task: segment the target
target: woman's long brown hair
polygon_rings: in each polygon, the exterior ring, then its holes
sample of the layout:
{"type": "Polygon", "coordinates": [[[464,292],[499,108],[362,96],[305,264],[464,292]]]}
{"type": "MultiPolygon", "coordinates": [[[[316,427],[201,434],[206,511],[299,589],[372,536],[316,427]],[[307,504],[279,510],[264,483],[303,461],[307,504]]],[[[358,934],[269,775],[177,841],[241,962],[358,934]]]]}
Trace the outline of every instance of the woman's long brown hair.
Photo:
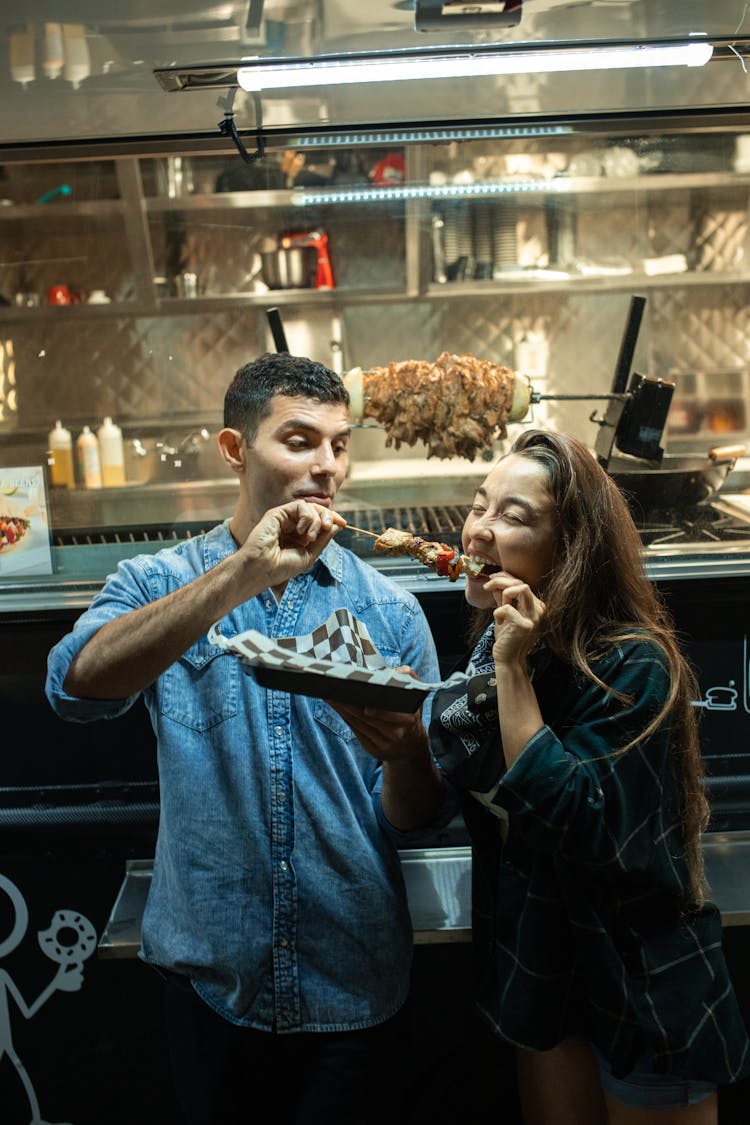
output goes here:
{"type": "MultiPolygon", "coordinates": [[[[691,906],[700,906],[705,899],[705,875],[700,838],[709,821],[709,807],[703,784],[704,773],[696,712],[691,702],[700,696],[695,674],[680,645],[669,610],[644,569],[640,536],[621,492],[584,444],[566,435],[530,429],[517,438],[509,452],[532,459],[544,469],[557,510],[559,536],[554,567],[544,584],[543,595],[546,607],[543,638],[548,648],[587,678],[607,688],[593,671],[591,664],[609,645],[649,635],[665,654],[670,672],[670,690],[658,714],[635,739],[615,751],[623,753],[648,736],[669,716],[672,727],[671,761],[678,788],[688,867],[691,875],[691,906]]],[[[491,619],[490,612],[479,611],[471,630],[475,640],[491,619]]]]}

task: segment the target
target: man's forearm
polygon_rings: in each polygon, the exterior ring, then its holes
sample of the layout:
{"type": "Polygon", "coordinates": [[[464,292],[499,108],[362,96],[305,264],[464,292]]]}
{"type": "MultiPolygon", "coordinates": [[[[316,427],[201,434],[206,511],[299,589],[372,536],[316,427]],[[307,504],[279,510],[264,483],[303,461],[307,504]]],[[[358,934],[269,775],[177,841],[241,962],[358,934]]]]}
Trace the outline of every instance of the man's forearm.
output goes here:
{"type": "Polygon", "coordinates": [[[301,499],[270,509],[247,533],[248,518],[235,515],[237,526],[229,529],[240,547],[207,573],[159,600],[125,614],[103,626],[83,647],[69,667],[63,686],[67,693],[80,698],[123,699],[145,688],[181,656],[215,622],[268,587],[282,588],[290,578],[309,568],[344,522],[344,517],[301,499]]]}
{"type": "Polygon", "coordinates": [[[84,646],[72,662],[63,685],[68,694],[82,698],[123,699],[147,687],[214,624],[238,604],[265,588],[265,580],[259,575],[255,583],[248,585],[238,599],[239,570],[235,555],[187,585],[150,604],[146,605],[105,624],[84,646]]]}

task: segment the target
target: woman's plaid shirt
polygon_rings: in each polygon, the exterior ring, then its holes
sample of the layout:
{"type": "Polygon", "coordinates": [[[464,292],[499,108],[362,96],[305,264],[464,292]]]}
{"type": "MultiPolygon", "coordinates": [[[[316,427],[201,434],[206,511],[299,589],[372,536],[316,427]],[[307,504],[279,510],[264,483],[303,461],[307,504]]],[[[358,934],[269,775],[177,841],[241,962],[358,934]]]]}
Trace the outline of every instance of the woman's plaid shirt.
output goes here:
{"type": "Polygon", "coordinates": [[[627,705],[543,651],[534,658],[534,684],[546,725],[532,738],[509,770],[504,771],[492,672],[491,628],[479,642],[466,673],[451,678],[432,700],[430,735],[435,756],[447,775],[464,790],[491,790],[489,806],[466,793],[465,814],[473,845],[473,934],[477,1004],[503,1039],[528,1048],[549,1049],[571,1034],[589,1038],[608,1057],[617,1076],[628,1072],[641,1052],[653,1053],[657,1070],[726,1084],[750,1073],[750,1046],[723,955],[721,917],[712,903],[693,913],[688,909],[688,877],[673,769],[670,722],[623,754],[616,753],[656,715],[668,689],[668,671],[661,650],[645,639],[613,648],[594,665],[602,681],[629,698],[627,705]]]}

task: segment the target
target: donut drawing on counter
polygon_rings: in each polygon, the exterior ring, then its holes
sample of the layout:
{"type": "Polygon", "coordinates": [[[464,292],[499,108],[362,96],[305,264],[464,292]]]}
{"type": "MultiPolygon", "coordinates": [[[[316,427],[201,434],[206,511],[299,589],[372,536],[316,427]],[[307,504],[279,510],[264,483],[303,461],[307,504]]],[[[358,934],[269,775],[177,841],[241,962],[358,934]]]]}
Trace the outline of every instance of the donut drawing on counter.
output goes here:
{"type": "MultiPolygon", "coordinates": [[[[0,873],[0,895],[10,901],[10,912],[4,907],[0,917],[11,919],[7,933],[0,930],[0,1065],[5,1055],[15,1069],[26,1096],[31,1114],[30,1125],[51,1125],[40,1116],[39,1100],[24,1063],[15,1050],[12,1034],[10,1000],[26,1020],[32,1019],[56,991],[74,992],[81,989],[83,982],[83,962],[95,951],[97,940],[96,932],[90,921],[77,911],[59,910],[54,913],[49,928],[38,933],[40,948],[58,967],[54,976],[32,1003],[27,1002],[15,981],[2,966],[3,959],[14,952],[26,936],[29,918],[28,908],[20,889],[9,879],[0,873]]],[[[0,1104],[4,1104],[3,1081],[0,1076],[0,1104]]],[[[4,1117],[2,1125],[17,1125],[4,1117]]],[[[6,1070],[0,1066],[1,1077],[6,1070]]]]}

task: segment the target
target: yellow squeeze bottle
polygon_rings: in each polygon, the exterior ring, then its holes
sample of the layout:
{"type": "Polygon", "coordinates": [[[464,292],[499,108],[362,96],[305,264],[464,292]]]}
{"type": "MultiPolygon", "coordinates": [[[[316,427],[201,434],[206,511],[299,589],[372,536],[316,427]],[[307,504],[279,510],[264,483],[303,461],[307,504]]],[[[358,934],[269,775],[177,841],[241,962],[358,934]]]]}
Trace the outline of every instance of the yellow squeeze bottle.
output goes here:
{"type": "Polygon", "coordinates": [[[57,420],[54,428],[48,433],[48,460],[50,483],[53,487],[75,488],[75,480],[72,441],[71,433],[62,424],[61,420],[57,420]]]}

